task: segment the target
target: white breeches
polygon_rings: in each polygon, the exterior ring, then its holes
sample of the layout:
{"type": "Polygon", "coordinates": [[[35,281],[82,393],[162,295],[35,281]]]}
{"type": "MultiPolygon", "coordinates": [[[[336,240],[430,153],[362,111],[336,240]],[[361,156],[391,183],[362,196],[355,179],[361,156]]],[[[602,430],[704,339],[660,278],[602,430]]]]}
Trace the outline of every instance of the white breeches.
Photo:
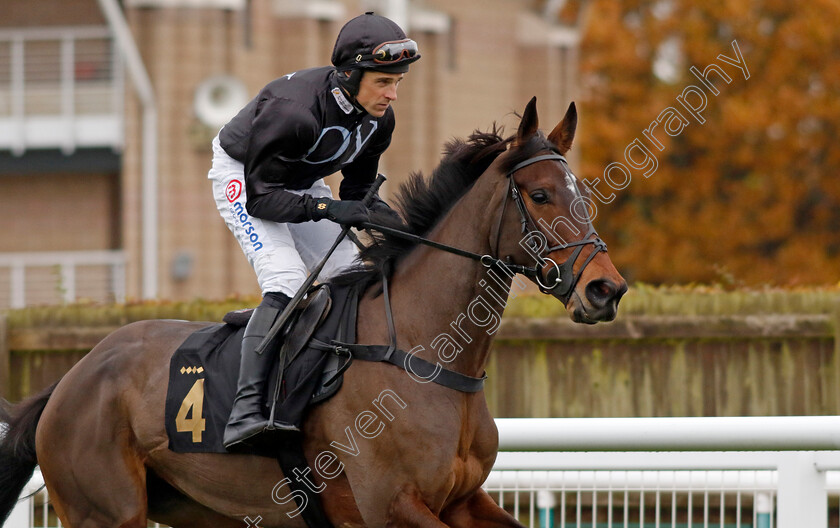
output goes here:
{"type": "MultiPolygon", "coordinates": [[[[288,223],[279,223],[253,217],[246,211],[246,192],[244,182],[244,165],[231,157],[222,149],[217,136],[213,141],[213,163],[207,177],[212,181],[213,192],[218,211],[237,240],[255,271],[262,293],[281,292],[292,298],[308,276],[308,272],[317,265],[340,234],[341,226],[326,219],[318,222],[288,223]]],[[[358,251],[351,241],[345,237],[328,260],[319,276],[319,281],[324,281],[346,269],[357,257],[358,251]]],[[[305,193],[317,197],[332,198],[331,189],[320,179],[308,189],[287,191],[299,194],[305,193]]]]}

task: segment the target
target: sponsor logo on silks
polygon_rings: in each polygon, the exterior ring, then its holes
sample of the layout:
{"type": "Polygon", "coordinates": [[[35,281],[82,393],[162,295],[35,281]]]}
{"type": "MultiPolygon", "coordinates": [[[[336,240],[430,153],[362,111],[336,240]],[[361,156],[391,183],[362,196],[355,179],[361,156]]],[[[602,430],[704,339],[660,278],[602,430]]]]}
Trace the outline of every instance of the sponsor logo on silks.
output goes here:
{"type": "Polygon", "coordinates": [[[334,87],[331,91],[336,101],[341,109],[345,114],[349,114],[354,111],[354,107],[350,101],[346,98],[338,87],[334,87]]]}
{"type": "Polygon", "coordinates": [[[361,121],[352,131],[342,126],[331,126],[324,128],[314,144],[301,161],[308,164],[320,164],[333,162],[338,159],[338,164],[342,166],[352,163],[359,153],[363,151],[366,144],[375,133],[378,127],[378,122],[374,119],[361,121]],[[362,129],[366,124],[370,124],[370,130],[364,135],[362,129]],[[334,152],[329,151],[340,141],[334,152]]]}
{"type": "Polygon", "coordinates": [[[240,196],[242,191],[243,185],[240,180],[233,180],[226,186],[225,194],[229,202],[233,202],[237,200],[240,196]]]}
{"type": "Polygon", "coordinates": [[[245,234],[251,243],[254,251],[259,251],[263,246],[262,242],[260,242],[258,234],[255,232],[255,228],[247,212],[241,202],[233,202],[230,207],[232,215],[245,230],[245,234]]]}

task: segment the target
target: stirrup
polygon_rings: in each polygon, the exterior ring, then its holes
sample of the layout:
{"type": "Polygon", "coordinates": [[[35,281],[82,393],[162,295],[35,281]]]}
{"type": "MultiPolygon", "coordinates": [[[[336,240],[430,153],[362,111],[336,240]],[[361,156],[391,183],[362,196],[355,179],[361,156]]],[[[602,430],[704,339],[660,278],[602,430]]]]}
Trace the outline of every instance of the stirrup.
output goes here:
{"type": "Polygon", "coordinates": [[[301,434],[299,428],[291,424],[279,423],[269,426],[266,421],[265,427],[258,430],[225,446],[225,449],[230,453],[244,453],[248,454],[259,453],[264,453],[280,449],[293,438],[297,437],[301,434]]]}
{"type": "Polygon", "coordinates": [[[223,442],[224,447],[229,451],[236,450],[239,448],[252,447],[256,444],[260,444],[264,442],[258,441],[254,442],[254,440],[266,435],[274,436],[278,433],[299,433],[300,429],[296,425],[279,422],[269,423],[266,419],[249,427],[245,427],[243,431],[238,431],[236,437],[223,442]]]}

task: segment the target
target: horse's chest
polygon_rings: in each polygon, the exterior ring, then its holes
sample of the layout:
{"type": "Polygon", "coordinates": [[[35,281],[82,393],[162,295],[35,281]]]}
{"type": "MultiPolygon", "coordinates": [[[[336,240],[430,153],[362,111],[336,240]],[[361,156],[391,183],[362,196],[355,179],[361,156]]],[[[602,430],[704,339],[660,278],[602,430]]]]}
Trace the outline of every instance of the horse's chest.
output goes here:
{"type": "Polygon", "coordinates": [[[484,434],[472,434],[461,438],[455,454],[449,464],[449,480],[446,484],[450,490],[448,499],[448,503],[471,493],[482,484],[493,464],[497,447],[495,431],[484,434]]]}
{"type": "Polygon", "coordinates": [[[453,461],[452,468],[450,475],[452,488],[450,494],[450,500],[457,499],[474,490],[481,485],[486,474],[487,468],[485,468],[486,461],[474,456],[468,456],[464,458],[459,458],[453,461]]]}

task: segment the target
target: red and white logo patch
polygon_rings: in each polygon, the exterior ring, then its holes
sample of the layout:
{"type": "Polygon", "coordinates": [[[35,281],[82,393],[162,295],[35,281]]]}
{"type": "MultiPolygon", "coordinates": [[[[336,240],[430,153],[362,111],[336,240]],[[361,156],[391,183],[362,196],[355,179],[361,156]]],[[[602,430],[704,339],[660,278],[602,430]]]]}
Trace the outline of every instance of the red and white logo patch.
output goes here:
{"type": "Polygon", "coordinates": [[[233,180],[227,185],[225,193],[229,202],[233,202],[239,198],[241,194],[243,185],[240,180],[233,180]]]}

